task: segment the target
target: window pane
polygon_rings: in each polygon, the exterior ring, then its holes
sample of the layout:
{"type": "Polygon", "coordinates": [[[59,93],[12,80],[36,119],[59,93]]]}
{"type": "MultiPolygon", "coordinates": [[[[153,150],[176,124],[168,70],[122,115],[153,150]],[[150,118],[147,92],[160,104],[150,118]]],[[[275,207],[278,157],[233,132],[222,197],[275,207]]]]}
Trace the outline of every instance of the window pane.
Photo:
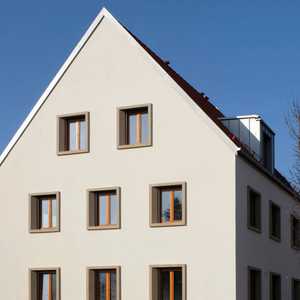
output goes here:
{"type": "Polygon", "coordinates": [[[161,222],[169,222],[170,220],[170,191],[161,191],[161,222]]]}
{"type": "Polygon", "coordinates": [[[160,292],[161,300],[170,300],[170,272],[168,271],[161,271],[160,274],[160,281],[159,285],[161,288],[160,287],[160,292]]]}
{"type": "Polygon", "coordinates": [[[57,227],[57,201],[56,199],[52,199],[52,224],[53,227],[57,227]]]}
{"type": "Polygon", "coordinates": [[[128,114],[128,127],[129,125],[128,132],[128,143],[131,144],[136,144],[136,114],[128,114]]]}
{"type": "Polygon", "coordinates": [[[49,218],[48,203],[48,199],[42,199],[41,202],[41,227],[44,228],[48,228],[49,226],[49,218]]]}
{"type": "Polygon", "coordinates": [[[180,271],[175,271],[174,274],[174,290],[175,288],[174,295],[174,300],[181,300],[182,298],[182,272],[180,271]]]}
{"type": "Polygon", "coordinates": [[[111,299],[109,300],[116,300],[117,298],[117,289],[116,276],[116,272],[114,271],[110,273],[111,277],[111,299]]]}
{"type": "Polygon", "coordinates": [[[99,297],[100,295],[99,299],[102,300],[107,300],[105,299],[106,297],[106,273],[104,272],[100,272],[99,275],[99,281],[101,282],[98,282],[99,288],[98,286],[99,290],[99,297]]]}
{"type": "Polygon", "coordinates": [[[51,274],[52,280],[52,299],[50,300],[55,300],[57,299],[56,294],[56,274],[51,274]]]}
{"type": "Polygon", "coordinates": [[[248,211],[249,217],[249,225],[254,228],[259,229],[260,229],[261,225],[261,218],[260,195],[254,192],[255,191],[250,191],[249,194],[249,213],[248,211]]]}
{"type": "Polygon", "coordinates": [[[296,280],[293,280],[293,289],[292,294],[293,292],[293,299],[291,300],[296,300],[300,299],[300,281],[296,280]]]}
{"type": "Polygon", "coordinates": [[[115,225],[116,224],[118,223],[118,201],[116,193],[111,193],[110,197],[111,201],[111,212],[110,210],[111,218],[110,223],[115,225]]]}
{"type": "Polygon", "coordinates": [[[69,121],[68,124],[69,130],[68,135],[69,133],[68,140],[68,146],[70,151],[77,150],[77,146],[76,129],[76,121],[69,121]]]}
{"type": "Polygon", "coordinates": [[[251,270],[249,272],[249,286],[250,292],[249,290],[250,300],[261,300],[261,271],[251,270]]]}
{"type": "Polygon", "coordinates": [[[99,221],[98,219],[99,225],[105,225],[106,223],[106,194],[102,193],[101,195],[100,193],[99,202],[99,221]]]}
{"type": "Polygon", "coordinates": [[[49,275],[47,274],[43,274],[42,277],[42,300],[49,300],[49,275]]]}
{"type": "Polygon", "coordinates": [[[148,119],[148,114],[147,112],[143,112],[141,115],[141,122],[142,132],[141,140],[142,144],[147,144],[149,141],[149,136],[148,119]]]}
{"type": "Polygon", "coordinates": [[[177,220],[182,220],[182,191],[175,191],[174,200],[174,219],[177,220]]]}
{"type": "Polygon", "coordinates": [[[87,141],[86,128],[87,124],[86,126],[86,122],[85,120],[81,120],[80,123],[80,150],[88,149],[87,148],[87,141]]]}
{"type": "Polygon", "coordinates": [[[271,295],[270,300],[281,300],[281,279],[279,275],[277,275],[273,274],[272,276],[271,274],[271,292],[270,290],[271,295]]]}

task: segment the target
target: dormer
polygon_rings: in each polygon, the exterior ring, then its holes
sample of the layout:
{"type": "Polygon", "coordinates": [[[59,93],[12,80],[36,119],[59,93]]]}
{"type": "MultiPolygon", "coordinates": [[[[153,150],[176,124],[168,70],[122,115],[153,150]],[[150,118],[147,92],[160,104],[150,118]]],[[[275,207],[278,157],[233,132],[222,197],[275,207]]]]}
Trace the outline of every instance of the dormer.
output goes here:
{"type": "Polygon", "coordinates": [[[249,115],[245,116],[240,116],[228,118],[221,118],[222,123],[237,137],[244,146],[254,157],[258,161],[269,171],[272,173],[274,172],[274,140],[275,134],[269,126],[264,122],[260,116],[256,115],[249,115]]]}

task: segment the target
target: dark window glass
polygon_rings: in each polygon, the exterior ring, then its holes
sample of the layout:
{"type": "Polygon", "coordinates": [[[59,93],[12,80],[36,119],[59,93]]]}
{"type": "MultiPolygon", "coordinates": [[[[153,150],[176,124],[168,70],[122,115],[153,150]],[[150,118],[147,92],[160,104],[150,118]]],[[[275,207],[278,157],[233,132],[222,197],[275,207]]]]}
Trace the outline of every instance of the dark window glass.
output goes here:
{"type": "Polygon", "coordinates": [[[249,228],[254,229],[260,231],[261,229],[261,199],[260,194],[259,194],[251,189],[249,189],[248,192],[248,224],[249,228]]]}
{"type": "Polygon", "coordinates": [[[279,206],[271,202],[270,207],[270,236],[274,238],[279,239],[281,238],[281,210],[279,206]]]}
{"type": "Polygon", "coordinates": [[[182,298],[182,273],[181,269],[163,269],[159,270],[158,280],[159,294],[158,292],[159,297],[158,300],[168,300],[172,299],[177,300],[181,300],[182,298]]]}
{"type": "Polygon", "coordinates": [[[281,279],[280,275],[275,274],[271,274],[270,279],[270,300],[281,300],[281,279]]]}
{"type": "Polygon", "coordinates": [[[261,300],[261,271],[252,269],[249,269],[249,300],[261,300]]]}
{"type": "Polygon", "coordinates": [[[293,279],[292,282],[292,300],[299,300],[300,298],[300,280],[293,279]]]}
{"type": "Polygon", "coordinates": [[[293,247],[300,248],[300,220],[297,218],[293,216],[291,218],[291,237],[291,242],[293,247]]]}

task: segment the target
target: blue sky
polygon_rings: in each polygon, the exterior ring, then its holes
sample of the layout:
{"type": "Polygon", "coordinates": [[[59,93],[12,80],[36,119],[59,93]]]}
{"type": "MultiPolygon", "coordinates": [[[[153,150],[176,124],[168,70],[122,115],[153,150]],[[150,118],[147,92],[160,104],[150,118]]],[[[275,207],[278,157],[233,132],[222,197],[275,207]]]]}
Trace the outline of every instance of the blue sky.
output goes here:
{"type": "Polygon", "coordinates": [[[1,104],[0,119],[0,151],[2,151],[68,55],[99,11],[103,5],[116,17],[163,58],[169,60],[174,68],[194,86],[208,95],[214,104],[228,116],[248,114],[260,114],[276,133],[276,165],[287,176],[293,161],[292,143],[284,119],[291,102],[300,98],[300,2],[292,1],[229,1],[199,0],[189,1],[161,0],[109,1],[83,0],[21,1],[11,0],[1,3],[0,18],[0,34],[1,38],[0,57],[0,100],[1,104]]]}

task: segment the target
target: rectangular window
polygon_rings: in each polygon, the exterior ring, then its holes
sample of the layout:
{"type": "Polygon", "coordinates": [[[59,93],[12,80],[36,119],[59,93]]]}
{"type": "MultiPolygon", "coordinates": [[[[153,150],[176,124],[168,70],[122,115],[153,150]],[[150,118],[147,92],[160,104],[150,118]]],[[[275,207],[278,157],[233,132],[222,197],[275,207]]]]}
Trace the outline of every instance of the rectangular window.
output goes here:
{"type": "Polygon", "coordinates": [[[60,300],[59,290],[60,286],[59,277],[59,269],[31,269],[30,272],[30,300],[60,300]]]}
{"type": "Polygon", "coordinates": [[[30,211],[30,232],[34,233],[35,232],[55,232],[60,230],[60,192],[53,192],[55,193],[35,194],[31,194],[29,199],[30,211]]]}
{"type": "Polygon", "coordinates": [[[300,280],[294,279],[292,279],[292,300],[299,300],[300,298],[300,280]]]}
{"type": "Polygon", "coordinates": [[[60,116],[58,118],[58,154],[84,153],[89,151],[89,113],[78,113],[80,114],[75,114],[60,116]]]}
{"type": "Polygon", "coordinates": [[[253,230],[257,232],[261,232],[261,198],[260,194],[253,190],[252,188],[248,187],[248,228],[253,230]]]}
{"type": "Polygon", "coordinates": [[[281,276],[278,274],[270,273],[270,300],[281,300],[281,276]]]}
{"type": "Polygon", "coordinates": [[[141,105],[128,107],[118,108],[118,149],[126,148],[146,146],[150,146],[152,143],[152,106],[151,104],[141,105]]]}
{"type": "Polygon", "coordinates": [[[291,246],[296,249],[299,250],[300,248],[300,220],[294,216],[292,214],[291,219],[291,246]]]}
{"type": "Polygon", "coordinates": [[[150,188],[150,204],[151,208],[150,213],[150,220],[151,226],[163,226],[182,225],[186,225],[186,183],[171,183],[167,184],[151,185],[150,188]]]}
{"type": "Polygon", "coordinates": [[[269,227],[270,233],[270,237],[275,240],[278,241],[280,241],[281,237],[281,210],[279,206],[271,201],[270,202],[269,212],[270,224],[270,229],[269,227]]]}
{"type": "Polygon", "coordinates": [[[88,190],[88,229],[116,229],[120,228],[120,187],[113,187],[111,188],[107,188],[88,190]]]}
{"type": "Polygon", "coordinates": [[[90,267],[92,268],[88,268],[88,300],[120,300],[120,267],[110,267],[96,268],[90,267]]]}
{"type": "Polygon", "coordinates": [[[181,265],[179,266],[155,266],[151,267],[151,300],[186,300],[186,280],[185,276],[186,272],[186,267],[181,265]]]}
{"type": "Polygon", "coordinates": [[[262,299],[261,280],[262,280],[261,275],[261,271],[257,269],[251,268],[249,268],[248,273],[248,280],[249,284],[248,289],[249,299],[247,300],[260,300],[262,299]]]}

